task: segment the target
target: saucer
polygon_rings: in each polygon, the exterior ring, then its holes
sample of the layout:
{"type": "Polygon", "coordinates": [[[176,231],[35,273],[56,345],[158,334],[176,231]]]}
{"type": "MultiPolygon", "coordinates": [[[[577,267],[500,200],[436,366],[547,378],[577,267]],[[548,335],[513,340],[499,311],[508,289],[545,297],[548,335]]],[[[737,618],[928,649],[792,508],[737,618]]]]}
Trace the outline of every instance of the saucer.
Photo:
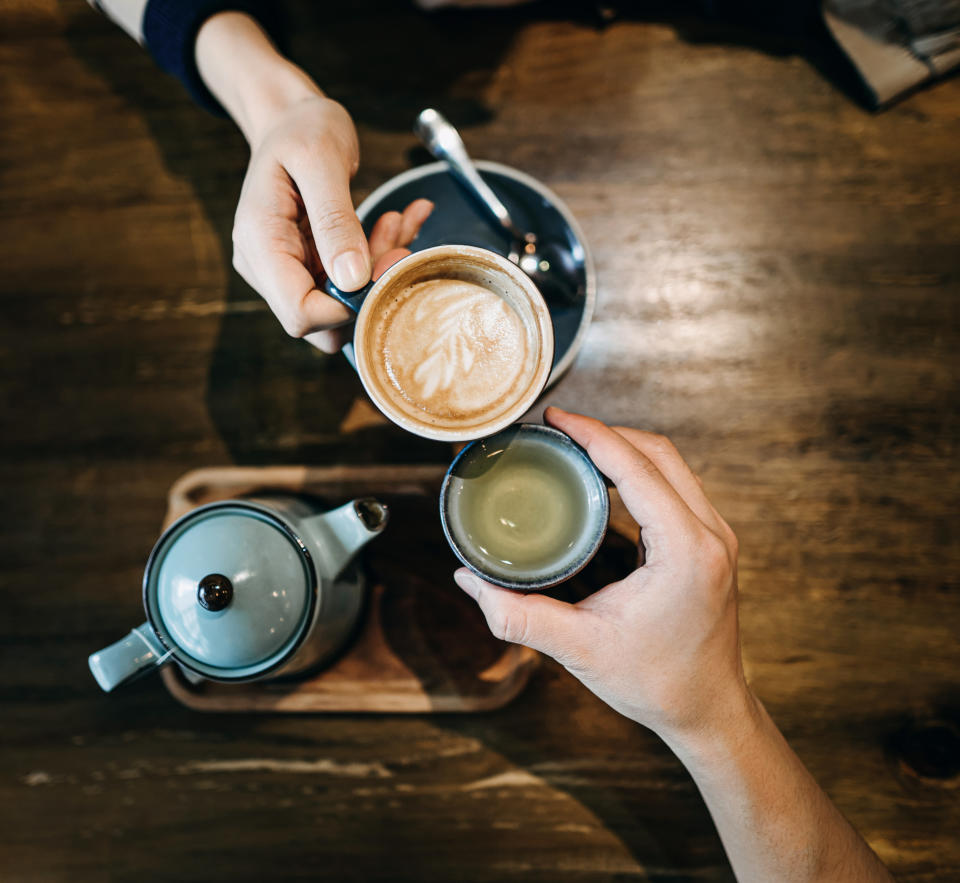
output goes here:
{"type": "MultiPolygon", "coordinates": [[[[521,229],[534,231],[541,240],[565,243],[580,266],[578,282],[585,292],[584,300],[575,304],[548,302],[555,339],[554,361],[546,389],[554,384],[571,364],[582,343],[594,309],[597,283],[593,260],[580,227],[565,204],[541,182],[511,167],[488,161],[476,161],[476,165],[482,176],[509,210],[514,221],[521,229]]],[[[457,244],[479,246],[506,256],[510,243],[506,233],[497,229],[456,181],[444,162],[435,162],[403,172],[377,188],[356,210],[368,236],[377,219],[387,211],[401,211],[416,198],[428,198],[436,207],[409,248],[415,251],[436,245],[457,244]]]]}

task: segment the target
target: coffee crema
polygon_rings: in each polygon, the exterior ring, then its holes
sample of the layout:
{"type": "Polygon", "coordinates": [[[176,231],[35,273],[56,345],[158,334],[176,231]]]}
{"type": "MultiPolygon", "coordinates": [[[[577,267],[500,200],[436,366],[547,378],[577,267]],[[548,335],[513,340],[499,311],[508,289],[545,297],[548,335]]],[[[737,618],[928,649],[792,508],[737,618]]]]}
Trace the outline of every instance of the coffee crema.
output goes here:
{"type": "Polygon", "coordinates": [[[493,415],[516,402],[528,388],[537,365],[526,326],[517,311],[499,294],[477,283],[460,279],[435,278],[417,281],[391,295],[381,306],[373,345],[382,356],[379,369],[394,393],[416,411],[444,422],[468,422],[493,415]]]}

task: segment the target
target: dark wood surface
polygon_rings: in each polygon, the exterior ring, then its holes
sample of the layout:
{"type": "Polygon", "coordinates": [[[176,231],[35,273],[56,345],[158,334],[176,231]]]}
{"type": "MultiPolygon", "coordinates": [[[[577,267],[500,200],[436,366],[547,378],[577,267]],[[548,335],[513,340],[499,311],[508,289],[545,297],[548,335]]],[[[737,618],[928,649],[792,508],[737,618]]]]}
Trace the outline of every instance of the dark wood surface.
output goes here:
{"type": "MultiPolygon", "coordinates": [[[[259,299],[230,270],[229,229],[247,155],[231,123],[203,114],[135,45],[80,1],[0,4],[0,345],[2,528],[0,539],[0,878],[13,881],[272,880],[729,880],[731,873],[706,811],[688,775],[654,735],[617,716],[554,664],[543,665],[519,701],[483,716],[354,717],[206,716],[180,707],[153,677],[106,697],[88,675],[85,656],[140,622],[139,582],[174,479],[189,468],[216,464],[442,462],[450,451],[372,420],[347,364],[287,339],[259,299]]],[[[959,878],[960,595],[956,465],[960,272],[960,80],[953,79],[874,116],[856,103],[848,71],[827,49],[796,55],[781,39],[709,24],[628,19],[608,24],[547,9],[428,17],[401,3],[346,3],[326,22],[310,3],[292,4],[292,52],[357,118],[363,156],[355,197],[424,158],[408,129],[417,109],[435,103],[461,126],[474,155],[512,164],[544,180],[569,202],[593,245],[601,278],[598,310],[583,353],[548,400],[608,420],[671,434],[741,538],[742,633],[746,664],[754,686],[811,772],[903,881],[945,881],[959,878]]]]}

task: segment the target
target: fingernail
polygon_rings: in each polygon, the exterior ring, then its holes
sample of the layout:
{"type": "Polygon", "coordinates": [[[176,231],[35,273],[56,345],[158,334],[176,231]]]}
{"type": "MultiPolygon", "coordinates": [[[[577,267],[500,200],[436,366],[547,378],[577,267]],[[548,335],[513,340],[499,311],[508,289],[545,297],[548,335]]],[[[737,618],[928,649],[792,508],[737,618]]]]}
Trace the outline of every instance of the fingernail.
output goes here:
{"type": "Polygon", "coordinates": [[[476,600],[481,587],[481,582],[478,577],[466,568],[461,568],[454,573],[454,578],[459,587],[472,598],[476,600]]]}
{"type": "Polygon", "coordinates": [[[350,292],[359,289],[368,281],[370,272],[369,262],[357,250],[349,250],[336,257],[333,264],[332,273],[333,280],[337,287],[344,291],[350,292]]]}

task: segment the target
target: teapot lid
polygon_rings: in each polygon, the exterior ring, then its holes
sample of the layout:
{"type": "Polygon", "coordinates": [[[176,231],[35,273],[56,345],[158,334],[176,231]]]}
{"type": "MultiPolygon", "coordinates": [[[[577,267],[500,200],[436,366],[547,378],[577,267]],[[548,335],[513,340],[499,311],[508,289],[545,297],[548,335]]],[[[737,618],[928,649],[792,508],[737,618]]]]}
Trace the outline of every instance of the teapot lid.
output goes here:
{"type": "Polygon", "coordinates": [[[153,549],[144,578],[144,601],[150,621],[160,638],[178,660],[203,675],[219,678],[240,679],[255,677],[281,664],[296,648],[299,636],[308,628],[316,601],[316,576],[307,548],[280,518],[254,504],[230,502],[200,507],[172,525],[153,549]]]}

